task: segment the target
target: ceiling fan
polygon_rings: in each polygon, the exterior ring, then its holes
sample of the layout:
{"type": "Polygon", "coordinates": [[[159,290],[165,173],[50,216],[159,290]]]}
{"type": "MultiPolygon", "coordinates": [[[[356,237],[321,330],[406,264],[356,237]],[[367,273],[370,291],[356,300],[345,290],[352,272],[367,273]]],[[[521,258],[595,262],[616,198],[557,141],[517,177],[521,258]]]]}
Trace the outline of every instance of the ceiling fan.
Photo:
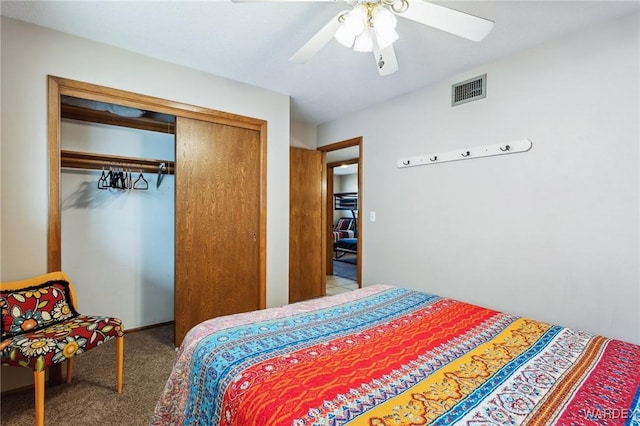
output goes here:
{"type": "MultiPolygon", "coordinates": [[[[373,52],[376,65],[381,76],[392,74],[398,70],[398,65],[393,44],[399,37],[396,31],[396,16],[404,18],[429,26],[475,41],[481,41],[493,28],[494,22],[489,20],[421,0],[344,0],[352,8],[339,12],[289,59],[293,63],[305,63],[333,38],[345,46],[361,52],[373,52]]],[[[339,0],[261,0],[266,2],[296,1],[333,2],[339,0]]],[[[232,0],[238,2],[256,0],[232,0]]]]}

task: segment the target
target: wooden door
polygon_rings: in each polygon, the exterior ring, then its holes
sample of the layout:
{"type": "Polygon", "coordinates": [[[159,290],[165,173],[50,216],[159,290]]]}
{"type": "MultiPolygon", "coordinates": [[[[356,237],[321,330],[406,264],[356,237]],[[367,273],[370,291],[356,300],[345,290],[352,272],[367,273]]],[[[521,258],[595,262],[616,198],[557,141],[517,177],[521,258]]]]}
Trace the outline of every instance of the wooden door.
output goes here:
{"type": "Polygon", "coordinates": [[[324,209],[326,194],[325,175],[326,171],[325,160],[325,154],[319,151],[308,150],[297,148],[290,148],[290,233],[289,256],[289,302],[295,302],[326,295],[326,285],[325,240],[323,236],[325,217],[324,209]]]}
{"type": "Polygon", "coordinates": [[[176,195],[175,340],[176,346],[180,345],[185,335],[192,327],[205,320],[224,315],[255,310],[261,308],[260,259],[260,232],[261,150],[259,131],[192,119],[178,117],[176,124],[176,195]]]}

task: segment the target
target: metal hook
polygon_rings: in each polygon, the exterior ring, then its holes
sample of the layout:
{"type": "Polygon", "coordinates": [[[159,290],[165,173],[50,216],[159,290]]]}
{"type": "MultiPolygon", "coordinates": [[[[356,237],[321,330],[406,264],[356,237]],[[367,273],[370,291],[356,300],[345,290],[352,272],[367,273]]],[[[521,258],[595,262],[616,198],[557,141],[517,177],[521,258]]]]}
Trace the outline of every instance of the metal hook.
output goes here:
{"type": "Polygon", "coordinates": [[[470,151],[466,151],[466,153],[462,153],[461,155],[462,157],[466,157],[470,156],[470,151]]]}
{"type": "Polygon", "coordinates": [[[501,148],[500,146],[500,150],[504,152],[509,151],[510,151],[511,148],[510,145],[506,145],[503,150],[502,146],[501,148]]]}
{"type": "Polygon", "coordinates": [[[403,161],[403,165],[410,165],[410,160],[405,160],[407,161],[403,161]]]}
{"type": "Polygon", "coordinates": [[[437,161],[437,157],[438,159],[437,155],[432,158],[429,158],[430,161],[437,161]]]}

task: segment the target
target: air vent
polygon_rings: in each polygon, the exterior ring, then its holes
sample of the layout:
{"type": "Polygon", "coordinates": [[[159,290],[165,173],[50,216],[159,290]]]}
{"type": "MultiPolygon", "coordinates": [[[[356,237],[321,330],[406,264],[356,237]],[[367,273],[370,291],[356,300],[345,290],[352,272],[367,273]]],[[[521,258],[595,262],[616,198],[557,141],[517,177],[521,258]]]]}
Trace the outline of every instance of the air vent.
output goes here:
{"type": "Polygon", "coordinates": [[[486,97],[486,83],[487,75],[485,74],[480,76],[452,85],[452,106],[456,106],[465,103],[477,100],[486,97]]]}

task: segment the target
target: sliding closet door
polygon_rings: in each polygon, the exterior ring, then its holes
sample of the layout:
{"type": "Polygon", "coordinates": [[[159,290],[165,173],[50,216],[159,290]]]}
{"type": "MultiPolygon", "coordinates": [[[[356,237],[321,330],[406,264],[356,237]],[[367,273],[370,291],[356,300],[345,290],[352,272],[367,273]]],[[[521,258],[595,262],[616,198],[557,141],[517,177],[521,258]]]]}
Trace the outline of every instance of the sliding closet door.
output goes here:
{"type": "Polygon", "coordinates": [[[325,186],[325,158],[323,153],[319,151],[296,148],[290,148],[290,232],[289,255],[289,302],[295,302],[326,295],[326,273],[323,235],[325,186]]]}
{"type": "Polygon", "coordinates": [[[176,125],[176,185],[175,344],[179,345],[190,328],[205,320],[224,315],[255,310],[260,308],[260,164],[260,131],[178,117],[176,125]]]}

